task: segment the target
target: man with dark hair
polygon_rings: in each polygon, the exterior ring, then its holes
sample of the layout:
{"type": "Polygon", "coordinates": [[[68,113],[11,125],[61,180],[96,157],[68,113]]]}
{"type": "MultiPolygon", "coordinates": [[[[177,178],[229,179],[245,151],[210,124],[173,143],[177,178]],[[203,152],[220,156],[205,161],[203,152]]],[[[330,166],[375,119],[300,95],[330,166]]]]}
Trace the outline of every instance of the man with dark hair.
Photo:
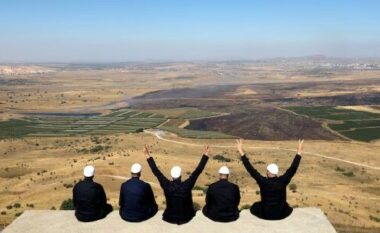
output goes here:
{"type": "Polygon", "coordinates": [[[113,210],[112,206],[107,203],[106,195],[102,186],[99,184],[93,181],[95,170],[94,166],[86,166],[83,173],[85,177],[83,181],[81,181],[74,186],[73,191],[73,200],[75,211],[75,215],[78,220],[84,222],[96,221],[105,217],[113,210]]]}
{"type": "Polygon", "coordinates": [[[120,192],[119,203],[120,208],[119,213],[122,219],[132,222],[139,222],[144,221],[152,217],[157,213],[158,209],[153,193],[151,186],[145,182],[140,179],[141,173],[142,168],[140,164],[136,163],[131,166],[131,174],[132,178],[122,184],[120,192]]]}
{"type": "Polygon", "coordinates": [[[203,214],[207,217],[214,221],[223,222],[229,222],[237,220],[239,217],[239,213],[238,206],[240,202],[240,194],[239,187],[235,184],[228,181],[228,179],[230,172],[227,166],[222,166],[219,170],[219,181],[209,185],[206,195],[206,204],[203,210],[203,214]]]}
{"type": "Polygon", "coordinates": [[[250,210],[252,214],[260,218],[271,220],[279,220],[288,217],[292,213],[293,209],[288,204],[286,200],[286,188],[295,174],[300,163],[302,151],[303,140],[299,140],[298,145],[297,153],[291,165],[283,175],[278,176],[279,169],[276,164],[271,164],[267,166],[267,170],[266,177],[262,176],[250,163],[243,149],[243,139],[237,140],[237,148],[241,156],[243,164],[248,172],[256,181],[260,189],[261,201],[253,204],[250,210]]]}
{"type": "Polygon", "coordinates": [[[179,224],[183,224],[188,222],[195,216],[195,212],[193,204],[192,195],[192,190],[198,177],[203,170],[208,160],[209,147],[206,146],[204,154],[200,162],[195,170],[193,171],[188,179],[184,181],[181,180],[181,168],[178,166],[174,166],[171,171],[172,180],[167,179],[157,167],[154,159],[150,155],[147,145],[144,150],[144,154],[146,155],[148,163],[153,173],[157,178],[162,188],[163,188],[166,200],[166,208],[163,214],[163,220],[170,223],[179,224]]]}

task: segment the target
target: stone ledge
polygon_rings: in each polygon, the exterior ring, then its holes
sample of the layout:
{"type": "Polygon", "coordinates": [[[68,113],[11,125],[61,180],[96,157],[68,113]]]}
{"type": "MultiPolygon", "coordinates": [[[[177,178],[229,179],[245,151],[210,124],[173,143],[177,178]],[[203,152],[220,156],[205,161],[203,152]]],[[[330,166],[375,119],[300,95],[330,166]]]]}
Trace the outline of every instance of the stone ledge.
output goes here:
{"type": "Polygon", "coordinates": [[[123,221],[119,216],[118,211],[114,211],[104,219],[95,222],[87,223],[83,223],[79,222],[75,219],[73,211],[35,210],[29,210],[25,212],[4,229],[2,233],[52,233],[86,233],[109,232],[122,232],[161,233],[172,233],[176,232],[187,233],[201,233],[205,232],[210,233],[250,233],[254,232],[267,233],[277,233],[281,232],[300,233],[337,233],[333,227],[321,210],[317,208],[310,207],[308,208],[295,208],[292,215],[283,220],[275,221],[266,221],[252,216],[248,210],[242,210],[240,217],[237,221],[229,223],[222,223],[214,222],[205,217],[200,210],[190,223],[179,226],[167,223],[161,220],[162,211],[159,211],[153,218],[141,223],[131,223],[123,221]]]}

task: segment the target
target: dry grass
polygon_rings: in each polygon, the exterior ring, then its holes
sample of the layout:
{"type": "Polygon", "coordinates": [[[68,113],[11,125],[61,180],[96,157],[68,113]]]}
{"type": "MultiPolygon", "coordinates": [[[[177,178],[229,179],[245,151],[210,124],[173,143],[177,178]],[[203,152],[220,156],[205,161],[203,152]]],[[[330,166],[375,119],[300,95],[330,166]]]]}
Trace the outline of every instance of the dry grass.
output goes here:
{"type": "MultiPolygon", "coordinates": [[[[78,149],[91,148],[94,144],[90,136],[84,136],[61,138],[25,138],[0,141],[0,211],[6,211],[6,215],[0,215],[0,225],[7,224],[15,218],[15,214],[29,208],[25,204],[33,204],[35,209],[59,208],[61,202],[71,196],[71,186],[82,177],[82,168],[87,164],[94,164],[97,170],[95,179],[104,185],[110,202],[116,207],[118,202],[119,188],[125,177],[129,176],[129,169],[132,163],[139,162],[143,165],[143,179],[153,183],[154,192],[158,203],[163,208],[163,194],[147,165],[141,149],[145,143],[153,146],[153,153],[164,173],[168,176],[170,167],[177,164],[182,166],[185,174],[195,167],[202,153],[202,147],[194,147],[162,141],[148,134],[118,135],[100,136],[101,139],[110,138],[102,143],[111,147],[108,151],[93,154],[77,153],[78,149]],[[6,207],[20,202],[21,208],[8,209],[6,207]]],[[[3,80],[21,79],[26,82],[9,85],[1,83],[0,100],[0,119],[18,118],[22,112],[33,111],[39,112],[94,111],[107,112],[109,108],[122,107],[126,105],[125,99],[151,91],[181,87],[192,87],[198,85],[219,84],[321,81],[321,77],[316,77],[293,73],[284,68],[268,65],[246,65],[244,70],[227,72],[225,66],[217,65],[210,67],[197,64],[173,64],[163,67],[153,67],[144,69],[65,71],[43,74],[12,76],[5,76],[3,80]],[[194,78],[188,80],[175,77],[190,76],[194,78]]],[[[289,203],[294,206],[317,206],[325,212],[331,222],[337,226],[354,226],[360,228],[380,227],[380,223],[370,220],[370,215],[379,217],[380,171],[363,168],[354,165],[304,154],[300,168],[293,181],[297,186],[297,192],[288,192],[289,203]],[[356,175],[349,177],[336,170],[338,166],[356,175]]],[[[379,150],[380,142],[366,143],[322,141],[306,141],[305,151],[321,153],[332,157],[380,167],[379,150]]],[[[234,149],[213,148],[213,155],[221,154],[233,160],[228,165],[231,169],[231,180],[239,184],[242,194],[241,206],[259,200],[258,187],[243,168],[234,149]]],[[[274,149],[247,149],[251,162],[262,161],[256,165],[260,172],[265,172],[265,163],[277,162],[283,171],[290,163],[294,152],[274,149]]],[[[348,74],[337,73],[329,76],[329,80],[342,80],[375,79],[379,77],[379,71],[354,71],[348,74]]],[[[211,159],[197,183],[198,186],[204,187],[217,179],[217,170],[223,164],[211,159]]],[[[290,148],[295,148],[295,141],[246,141],[247,146],[290,148]]],[[[203,144],[223,144],[233,145],[232,141],[218,140],[202,140],[180,139],[189,142],[203,144]]],[[[179,109],[170,111],[155,110],[168,115],[178,116],[186,112],[179,109]]],[[[194,201],[203,205],[205,196],[199,191],[194,193],[194,201]]],[[[327,95],[329,90],[307,90],[304,94],[327,95]]],[[[240,94],[253,95],[254,90],[240,90],[240,94]]],[[[376,85],[370,90],[379,90],[376,85]]],[[[361,91],[355,87],[353,91],[361,91]]],[[[364,88],[362,92],[369,90],[364,88]]]]}
{"type": "MultiPolygon", "coordinates": [[[[2,189],[0,191],[0,211],[6,211],[7,215],[1,215],[1,223],[8,223],[14,218],[16,213],[29,208],[25,205],[32,202],[36,209],[49,209],[53,206],[57,208],[63,200],[71,196],[71,188],[64,187],[82,178],[82,168],[87,164],[94,164],[97,170],[96,175],[96,180],[104,185],[110,201],[117,208],[120,184],[129,176],[129,169],[132,163],[138,162],[143,165],[143,179],[152,182],[157,201],[162,209],[164,198],[163,194],[147,165],[141,149],[145,143],[152,145],[153,154],[164,173],[169,176],[170,167],[177,164],[182,166],[185,175],[195,167],[202,153],[202,146],[195,147],[157,140],[153,136],[146,134],[133,134],[129,135],[116,135],[108,136],[109,140],[104,137],[100,137],[101,142],[106,142],[113,149],[97,154],[87,154],[77,153],[76,149],[93,146],[93,142],[90,137],[52,138],[31,138],[1,141],[0,149],[0,181],[2,189]],[[21,204],[21,209],[6,210],[6,206],[11,205],[17,202],[21,204]],[[5,168],[11,168],[6,173],[5,168]]],[[[357,166],[305,154],[299,170],[292,182],[297,185],[297,192],[288,192],[289,204],[296,206],[318,206],[327,214],[330,221],[334,224],[374,227],[379,227],[379,223],[370,220],[369,215],[378,216],[380,188],[379,170],[364,169],[357,166]],[[355,177],[349,177],[336,170],[337,166],[354,173],[355,177]]],[[[380,147],[371,144],[342,142],[308,141],[305,146],[306,152],[316,152],[336,158],[340,158],[379,167],[380,163],[376,152],[380,147]]],[[[244,169],[235,150],[231,148],[214,148],[212,154],[221,154],[233,160],[228,165],[232,171],[231,180],[239,184],[242,194],[241,206],[250,204],[260,198],[256,193],[258,187],[244,169]]],[[[290,163],[295,153],[276,149],[246,149],[252,162],[260,162],[255,165],[261,172],[265,172],[265,164],[272,162],[277,162],[283,172],[290,163]]],[[[204,187],[217,179],[217,170],[223,164],[211,159],[197,183],[198,186],[204,187]]],[[[296,141],[247,141],[245,146],[290,148],[294,148],[296,141]]],[[[179,139],[184,141],[201,145],[209,143],[213,145],[218,144],[233,146],[233,141],[219,140],[201,140],[179,139]]],[[[195,192],[193,200],[203,206],[205,196],[200,192],[195,192]]],[[[173,139],[178,140],[176,136],[169,136],[173,139]]]]}

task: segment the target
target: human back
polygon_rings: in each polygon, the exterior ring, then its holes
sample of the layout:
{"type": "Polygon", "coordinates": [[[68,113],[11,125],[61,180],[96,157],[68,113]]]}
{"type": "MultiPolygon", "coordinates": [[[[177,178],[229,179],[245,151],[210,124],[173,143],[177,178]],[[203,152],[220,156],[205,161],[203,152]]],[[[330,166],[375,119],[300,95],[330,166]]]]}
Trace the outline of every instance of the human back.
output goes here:
{"type": "Polygon", "coordinates": [[[278,166],[275,164],[268,164],[267,169],[266,178],[262,175],[252,166],[243,149],[243,140],[241,139],[237,141],[237,147],[241,157],[242,163],[250,175],[253,177],[260,188],[261,201],[255,202],[250,209],[251,213],[257,217],[269,220],[279,220],[288,217],[292,213],[292,209],[287,202],[286,188],[295,174],[301,161],[301,157],[303,140],[299,140],[297,151],[291,165],[282,176],[278,176],[279,170],[278,166]]]}
{"type": "Polygon", "coordinates": [[[181,181],[180,179],[176,179],[171,181],[163,187],[166,200],[166,208],[163,214],[163,218],[173,221],[184,221],[195,216],[195,212],[193,204],[192,194],[192,190],[193,186],[189,180],[181,181]]]}
{"type": "Polygon", "coordinates": [[[287,184],[284,179],[284,177],[277,177],[267,178],[266,177],[267,181],[259,184],[260,189],[260,193],[262,205],[262,210],[261,208],[263,218],[274,219],[280,219],[291,214],[292,211],[290,207],[287,202],[287,189],[286,191],[287,184]]]}
{"type": "Polygon", "coordinates": [[[107,203],[106,195],[103,187],[99,184],[93,181],[95,168],[92,166],[86,166],[84,170],[84,174],[85,178],[81,181],[76,184],[73,189],[73,202],[75,210],[75,214],[76,218],[80,221],[87,222],[94,221],[103,218],[112,211],[112,206],[107,203]]]}
{"type": "Polygon", "coordinates": [[[236,220],[239,216],[239,212],[238,207],[240,200],[240,193],[239,188],[237,185],[230,182],[226,179],[222,179],[210,185],[207,191],[206,198],[206,204],[203,210],[203,212],[206,216],[215,221],[224,222],[228,222],[236,220]]]}
{"type": "Polygon", "coordinates": [[[157,178],[164,192],[166,200],[166,208],[163,214],[163,220],[170,223],[179,224],[183,224],[188,222],[195,216],[195,212],[194,207],[192,196],[192,190],[199,176],[202,172],[205,167],[208,160],[208,146],[195,170],[191,173],[188,179],[182,181],[181,172],[181,168],[177,166],[172,167],[171,172],[171,180],[165,177],[165,176],[160,170],[157,166],[154,159],[150,155],[150,153],[146,145],[144,152],[147,158],[147,161],[153,173],[157,178]]]}
{"type": "Polygon", "coordinates": [[[75,198],[77,204],[78,214],[81,215],[82,213],[86,213],[90,216],[91,216],[95,217],[99,215],[101,211],[101,207],[103,204],[101,186],[97,183],[93,181],[89,178],[85,178],[85,179],[77,183],[74,187],[74,200],[75,198]]]}
{"type": "Polygon", "coordinates": [[[141,164],[136,163],[131,166],[131,173],[132,177],[121,185],[120,191],[119,204],[120,208],[119,213],[122,218],[127,221],[136,222],[140,222],[148,219],[155,215],[158,209],[151,186],[145,182],[140,179],[141,173],[141,164]]]}

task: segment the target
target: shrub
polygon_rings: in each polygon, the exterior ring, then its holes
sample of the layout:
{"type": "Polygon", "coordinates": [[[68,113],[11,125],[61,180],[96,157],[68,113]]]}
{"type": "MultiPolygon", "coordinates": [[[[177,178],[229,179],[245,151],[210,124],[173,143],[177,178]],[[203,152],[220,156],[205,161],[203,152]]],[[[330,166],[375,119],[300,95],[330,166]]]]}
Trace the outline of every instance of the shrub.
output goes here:
{"type": "Polygon", "coordinates": [[[101,151],[105,148],[101,145],[98,145],[90,149],[91,154],[92,153],[96,153],[101,151]]]}
{"type": "Polygon", "coordinates": [[[380,222],[380,218],[370,215],[370,217],[369,215],[370,220],[377,222],[380,222]]]}
{"type": "Polygon", "coordinates": [[[19,212],[14,215],[17,217],[23,214],[23,212],[19,212]]]}
{"type": "Polygon", "coordinates": [[[9,205],[5,207],[9,210],[13,208],[13,206],[11,205],[9,205]]]}
{"type": "Polygon", "coordinates": [[[348,177],[353,177],[356,175],[351,171],[347,171],[349,172],[343,172],[342,174],[348,177]]]}
{"type": "Polygon", "coordinates": [[[242,210],[246,209],[250,209],[251,207],[252,206],[248,204],[244,204],[241,208],[242,210]]]}
{"type": "Polygon", "coordinates": [[[207,188],[205,187],[197,186],[197,185],[192,189],[195,190],[199,190],[204,192],[202,193],[206,193],[207,192],[207,188]]]}
{"type": "Polygon", "coordinates": [[[215,160],[217,160],[221,162],[231,162],[231,159],[227,158],[222,155],[218,155],[220,154],[217,155],[212,158],[215,160]]]}
{"type": "Polygon", "coordinates": [[[292,192],[296,192],[297,190],[297,185],[295,183],[291,183],[289,186],[289,188],[292,192]]]}
{"type": "Polygon", "coordinates": [[[62,185],[66,188],[72,188],[73,186],[73,184],[66,184],[66,183],[62,185]]]}
{"type": "Polygon", "coordinates": [[[1,214],[2,215],[6,215],[7,214],[6,211],[2,211],[1,214]]]}
{"type": "Polygon", "coordinates": [[[74,210],[74,204],[72,199],[70,198],[65,200],[61,203],[60,210],[74,210]]]}
{"type": "Polygon", "coordinates": [[[335,170],[339,172],[345,172],[345,169],[338,166],[337,166],[335,170]]]}
{"type": "Polygon", "coordinates": [[[20,203],[16,203],[12,206],[15,208],[20,208],[21,206],[21,204],[20,203]]]}
{"type": "Polygon", "coordinates": [[[263,161],[260,160],[258,161],[253,162],[253,164],[267,164],[263,161]]]}
{"type": "Polygon", "coordinates": [[[139,128],[135,130],[136,133],[140,133],[144,131],[144,129],[143,128],[139,128]]]}
{"type": "Polygon", "coordinates": [[[197,210],[201,210],[201,207],[198,203],[194,202],[193,204],[194,210],[199,211],[197,210]]]}

